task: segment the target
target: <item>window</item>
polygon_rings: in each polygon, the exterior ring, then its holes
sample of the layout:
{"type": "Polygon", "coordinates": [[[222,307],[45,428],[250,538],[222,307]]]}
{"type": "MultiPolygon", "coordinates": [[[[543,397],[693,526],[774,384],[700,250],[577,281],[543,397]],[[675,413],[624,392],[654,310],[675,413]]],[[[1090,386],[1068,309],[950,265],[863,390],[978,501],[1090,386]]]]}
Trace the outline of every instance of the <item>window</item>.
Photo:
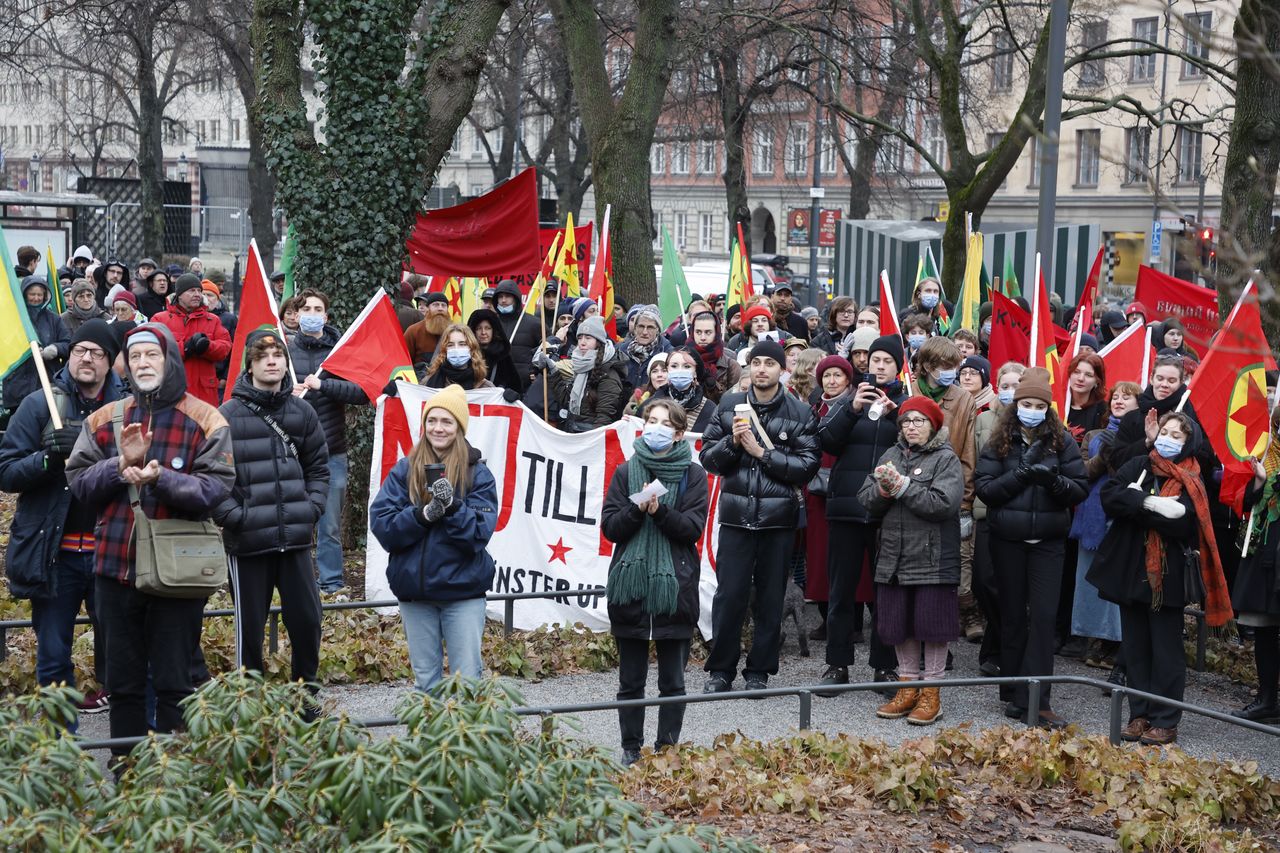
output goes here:
{"type": "Polygon", "coordinates": [[[838,156],[837,145],[840,143],[829,133],[824,136],[824,143],[821,148],[820,157],[820,169],[823,175],[834,175],[836,172],[838,156]]]}
{"type": "Polygon", "coordinates": [[[214,142],[221,142],[220,120],[210,120],[210,139],[214,142]]]}
{"type": "Polygon", "coordinates": [[[891,26],[883,26],[878,41],[878,60],[876,64],[876,71],[881,79],[887,79],[895,49],[895,35],[891,26]]]}
{"type": "MultiPolygon", "coordinates": [[[[671,164],[671,173],[678,175],[688,175],[690,171],[690,145],[689,141],[672,141],[671,164]]],[[[677,133],[687,138],[689,132],[689,128],[679,128],[677,133]]]]}
{"type": "Polygon", "coordinates": [[[709,93],[716,90],[716,76],[718,68],[715,57],[708,51],[704,54],[696,72],[696,84],[698,93],[709,93]]]}
{"type": "Polygon", "coordinates": [[[651,160],[651,173],[655,175],[660,175],[665,173],[665,144],[660,142],[656,142],[651,145],[650,162],[651,160]]]}
{"type": "Polygon", "coordinates": [[[701,140],[698,144],[698,173],[705,175],[713,175],[717,173],[716,156],[717,143],[713,140],[701,140]]]}
{"type": "Polygon", "coordinates": [[[672,73],[670,85],[671,91],[674,95],[681,96],[687,94],[689,90],[689,73],[687,69],[683,68],[677,68],[672,73]]]}
{"type": "Polygon", "coordinates": [[[1004,134],[1000,132],[988,132],[985,137],[986,147],[988,151],[993,151],[1002,142],[1004,134]]]}
{"type": "Polygon", "coordinates": [[[804,175],[807,171],[808,139],[808,128],[802,125],[793,125],[788,131],[784,166],[786,174],[793,175],[804,175]]]}
{"type": "Polygon", "coordinates": [[[231,136],[230,141],[237,142],[241,140],[241,123],[239,119],[231,119],[231,136]]]}
{"type": "Polygon", "coordinates": [[[485,190],[485,185],[478,183],[472,183],[470,186],[470,195],[473,197],[478,197],[484,194],[485,190]]]}
{"type": "Polygon", "coordinates": [[[197,144],[203,143],[205,140],[205,120],[197,120],[195,134],[197,144]]]}
{"type": "Polygon", "coordinates": [[[629,65],[629,58],[625,49],[621,47],[615,47],[610,50],[611,61],[610,65],[611,79],[611,84],[615,87],[621,86],[625,81],[628,73],[629,65]]]}
{"type": "Polygon", "coordinates": [[[793,51],[788,60],[788,64],[792,66],[787,73],[788,78],[793,82],[806,87],[809,82],[810,72],[809,67],[811,60],[807,50],[801,47],[793,51]]]}
{"type": "Polygon", "coordinates": [[[1185,183],[1197,182],[1202,175],[1203,135],[1202,125],[1179,127],[1178,132],[1178,181],[1185,183]]]}
{"type": "Polygon", "coordinates": [[[1040,184],[1042,160],[1037,137],[1033,136],[1029,139],[1028,150],[1030,157],[1030,172],[1028,184],[1029,187],[1038,187],[1040,184]]]}
{"type": "Polygon", "coordinates": [[[1076,185],[1081,186],[1096,186],[1099,178],[1100,156],[1100,130],[1077,130],[1077,170],[1076,185]]]}
{"type": "Polygon", "coordinates": [[[660,251],[663,247],[663,218],[662,211],[658,210],[652,210],[654,238],[653,239],[653,248],[660,251]]]}
{"type": "Polygon", "coordinates": [[[1209,56],[1209,43],[1212,27],[1212,14],[1208,12],[1198,12],[1185,15],[1184,50],[1189,58],[1183,60],[1182,71],[1182,78],[1197,78],[1205,76],[1203,68],[1191,60],[1195,58],[1207,60],[1209,56]]]}
{"type": "MultiPolygon", "coordinates": [[[[1096,49],[1107,41],[1108,26],[1106,21],[1087,21],[1082,25],[1081,34],[1081,50],[1085,52],[1096,49]]],[[[1105,80],[1105,59],[1090,59],[1081,64],[1080,81],[1083,85],[1092,86],[1100,86],[1105,80]]]]}
{"type": "Polygon", "coordinates": [[[684,212],[675,212],[672,238],[677,249],[683,250],[686,245],[686,240],[687,214],[684,212]]]}
{"type": "Polygon", "coordinates": [[[1014,71],[1014,47],[1012,39],[1007,32],[1001,31],[996,34],[995,41],[995,54],[993,58],[992,81],[993,89],[997,91],[1008,91],[1012,88],[1014,71]]]}
{"type": "Polygon", "coordinates": [[[485,154],[485,147],[484,132],[478,127],[473,128],[472,143],[472,152],[473,156],[477,154],[485,154]]]}
{"type": "Polygon", "coordinates": [[[923,123],[923,138],[924,146],[930,157],[940,166],[946,168],[946,141],[941,126],[940,116],[925,116],[923,123]]]}
{"type": "Polygon", "coordinates": [[[716,218],[715,214],[707,213],[702,213],[700,217],[699,240],[699,250],[702,252],[709,252],[713,251],[713,243],[716,230],[715,223],[716,218]]]}
{"type": "Polygon", "coordinates": [[[35,142],[37,146],[43,145],[43,129],[44,129],[42,125],[35,125],[35,142]]]}
{"type": "Polygon", "coordinates": [[[752,169],[755,174],[768,175],[774,173],[774,132],[772,128],[767,126],[758,128],[753,132],[752,151],[752,169]]]}
{"type": "Polygon", "coordinates": [[[876,155],[875,172],[880,175],[895,175],[901,170],[903,154],[902,141],[895,136],[887,135],[881,138],[879,148],[876,155]]]}
{"type": "Polygon", "coordinates": [[[455,133],[452,140],[450,148],[450,153],[458,153],[461,149],[461,140],[462,132],[460,127],[455,133]]]}
{"type": "MultiPolygon", "coordinates": [[[[1131,58],[1130,80],[1134,82],[1154,81],[1156,73],[1156,55],[1153,53],[1148,55],[1136,55],[1131,58]]],[[[1159,33],[1159,19],[1154,17],[1133,20],[1133,38],[1135,42],[1147,42],[1156,45],[1159,33]]]]}
{"type": "Polygon", "coordinates": [[[1125,153],[1125,183],[1130,184],[1144,182],[1147,177],[1150,158],[1150,127],[1135,127],[1126,130],[1125,153]]]}

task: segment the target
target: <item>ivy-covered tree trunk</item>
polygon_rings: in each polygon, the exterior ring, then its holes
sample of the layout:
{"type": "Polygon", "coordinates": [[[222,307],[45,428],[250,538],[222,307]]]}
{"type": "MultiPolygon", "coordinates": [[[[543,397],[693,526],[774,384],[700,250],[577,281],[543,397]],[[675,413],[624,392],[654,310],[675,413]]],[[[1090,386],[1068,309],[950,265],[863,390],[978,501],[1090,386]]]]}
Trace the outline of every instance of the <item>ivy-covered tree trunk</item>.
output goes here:
{"type": "MultiPolygon", "coordinates": [[[[161,128],[163,112],[156,87],[154,62],[151,50],[137,57],[136,82],[138,93],[138,148],[137,161],[140,190],[140,210],[142,226],[142,247],[144,254],[159,259],[164,255],[163,160],[161,128]]],[[[143,27],[146,42],[150,45],[150,30],[143,27]]]]}
{"type": "MultiPolygon", "coordinates": [[[[1235,24],[1234,34],[1238,57],[1235,107],[1224,170],[1217,275],[1220,307],[1228,311],[1254,268],[1260,268],[1275,288],[1275,276],[1280,269],[1280,243],[1273,234],[1272,220],[1280,155],[1280,86],[1274,58],[1280,53],[1280,0],[1243,0],[1235,24]]],[[[1280,340],[1280,302],[1273,292],[1261,301],[1263,324],[1270,340],[1280,340]]]]}
{"type": "Polygon", "coordinates": [[[652,240],[654,235],[649,182],[649,153],[670,75],[670,61],[675,41],[676,0],[645,0],[635,6],[635,29],[627,77],[620,99],[614,101],[604,49],[606,35],[591,0],[548,0],[561,32],[592,156],[592,172],[597,210],[602,213],[606,205],[612,205],[611,240],[616,288],[628,303],[657,301],[652,240]]]}

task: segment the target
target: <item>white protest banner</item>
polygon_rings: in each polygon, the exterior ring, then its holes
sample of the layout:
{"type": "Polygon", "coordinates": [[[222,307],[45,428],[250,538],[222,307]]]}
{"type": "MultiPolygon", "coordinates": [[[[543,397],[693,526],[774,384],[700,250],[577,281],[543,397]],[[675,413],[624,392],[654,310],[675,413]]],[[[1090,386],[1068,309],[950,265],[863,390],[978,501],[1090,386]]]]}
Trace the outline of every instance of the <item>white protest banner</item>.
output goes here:
{"type": "MultiPolygon", "coordinates": [[[[601,593],[573,594],[581,589],[605,586],[614,546],[601,535],[600,517],[606,491],[615,469],[630,456],[640,422],[630,418],[578,435],[555,430],[520,403],[505,403],[501,389],[481,389],[467,392],[470,413],[466,439],[479,450],[498,484],[500,514],[488,550],[497,565],[492,592],[565,591],[561,598],[517,601],[514,611],[516,629],[532,629],[547,624],[582,624],[597,631],[609,628],[606,600],[601,593]]],[[[383,397],[378,401],[370,477],[370,503],[393,465],[406,454],[418,438],[425,403],[437,390],[398,382],[398,398],[383,397]]],[[[702,568],[700,582],[700,630],[710,637],[711,606],[716,586],[714,551],[718,539],[717,506],[720,478],[709,477],[711,502],[706,532],[698,544],[702,568]]],[[[386,580],[387,555],[370,531],[367,537],[365,591],[368,601],[393,598],[386,580]]],[[[501,619],[504,608],[501,602],[489,604],[489,616],[501,619]]]]}

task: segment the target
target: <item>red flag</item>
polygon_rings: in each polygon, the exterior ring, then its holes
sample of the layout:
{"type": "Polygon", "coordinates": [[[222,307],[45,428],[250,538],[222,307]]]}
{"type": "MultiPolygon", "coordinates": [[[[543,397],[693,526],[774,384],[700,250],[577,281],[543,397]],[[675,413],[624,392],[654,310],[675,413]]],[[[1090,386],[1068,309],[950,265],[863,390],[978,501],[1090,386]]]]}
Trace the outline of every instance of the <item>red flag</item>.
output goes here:
{"type": "Polygon", "coordinates": [[[1144,304],[1149,312],[1148,321],[1162,320],[1172,315],[1177,315],[1185,326],[1187,343],[1199,354],[1206,353],[1213,337],[1220,325],[1217,290],[1190,283],[1159,272],[1144,265],[1139,265],[1134,299],[1144,304]]]}
{"type": "Polygon", "coordinates": [[[417,273],[465,276],[489,276],[493,270],[535,270],[542,260],[538,247],[538,203],[535,170],[531,167],[497,188],[471,201],[451,207],[418,214],[416,225],[406,244],[411,268],[417,273]]]}
{"type": "Polygon", "coordinates": [[[994,371],[1007,362],[1012,361],[1027,365],[1029,360],[1031,325],[1031,316],[1011,299],[994,289],[991,294],[993,303],[992,328],[989,340],[990,362],[994,371]]]}
{"type": "Polygon", "coordinates": [[[609,229],[611,210],[611,206],[606,206],[602,229],[600,236],[601,242],[600,249],[596,264],[592,270],[588,294],[591,299],[596,302],[605,325],[606,331],[613,340],[618,340],[614,310],[615,305],[609,229]]]}
{"type": "Polygon", "coordinates": [[[1259,458],[1265,453],[1270,436],[1270,418],[1265,371],[1277,369],[1262,329],[1255,284],[1250,280],[1189,384],[1190,399],[1204,432],[1224,468],[1220,490],[1220,501],[1241,514],[1244,491],[1253,475],[1249,459],[1259,458]]]}
{"type": "Polygon", "coordinates": [[[245,273],[240,296],[238,321],[229,361],[223,401],[230,399],[237,377],[241,371],[246,340],[250,332],[265,328],[275,330],[283,342],[286,338],[280,324],[280,317],[274,293],[269,286],[255,239],[250,241],[245,273]]]}
{"type": "Polygon", "coordinates": [[[370,300],[360,314],[338,341],[319,368],[359,385],[371,401],[377,400],[386,385],[394,379],[416,382],[411,360],[393,304],[386,292],[380,289],[370,300]]]}
{"type": "Polygon", "coordinates": [[[1104,363],[1108,386],[1113,387],[1121,381],[1133,382],[1142,387],[1147,386],[1153,351],[1150,345],[1150,331],[1142,322],[1136,322],[1098,352],[1104,363]]]}
{"type": "MultiPolygon", "coordinates": [[[[882,270],[880,277],[880,335],[897,335],[901,338],[901,331],[893,296],[886,270],[882,270]]],[[[908,395],[914,394],[914,378],[911,371],[910,360],[908,357],[904,362],[901,375],[905,384],[908,395]]]]}
{"type": "Polygon", "coordinates": [[[1081,335],[1088,333],[1094,324],[1093,311],[1093,305],[1096,299],[1101,267],[1104,255],[1104,246],[1099,248],[1079,300],[1078,306],[1069,328],[1072,338],[1072,344],[1069,351],[1072,358],[1079,352],[1081,335]]]}

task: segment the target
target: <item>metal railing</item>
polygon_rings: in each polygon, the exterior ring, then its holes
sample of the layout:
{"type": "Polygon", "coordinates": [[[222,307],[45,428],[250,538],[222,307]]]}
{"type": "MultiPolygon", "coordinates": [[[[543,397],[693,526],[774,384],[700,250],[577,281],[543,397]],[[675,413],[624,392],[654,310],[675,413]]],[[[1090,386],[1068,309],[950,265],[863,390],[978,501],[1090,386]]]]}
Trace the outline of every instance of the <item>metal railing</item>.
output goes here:
{"type": "MultiPolygon", "coordinates": [[[[952,678],[928,681],[929,687],[950,688],[1026,685],[1028,690],[1026,716],[1021,720],[1028,725],[1037,725],[1042,707],[1042,686],[1055,684],[1085,686],[1110,692],[1108,736],[1113,746],[1121,743],[1123,701],[1125,696],[1136,697],[1225,723],[1280,738],[1280,727],[1245,720],[1220,711],[1141,691],[1131,687],[1114,685],[1096,678],[1071,675],[1047,676],[952,678]]],[[[523,706],[513,710],[518,716],[542,717],[544,731],[557,715],[609,711],[627,708],[701,704],[715,702],[765,699],[794,696],[799,699],[797,728],[803,732],[812,728],[812,696],[883,690],[884,682],[861,682],[847,685],[829,685],[821,684],[676,696],[555,705],[523,706]]],[[[146,740],[148,736],[75,741],[82,750],[99,750],[132,747],[146,740]]],[[[403,726],[402,722],[393,716],[353,721],[359,726],[372,729],[403,726]]]]}
{"type": "MultiPolygon", "coordinates": [[[[504,616],[503,620],[504,636],[510,636],[514,629],[514,602],[520,600],[543,599],[553,599],[562,604],[575,597],[593,597],[605,595],[606,587],[598,586],[577,589],[518,593],[491,593],[486,595],[486,601],[504,601],[504,616]]],[[[400,602],[396,599],[370,601],[366,600],[321,603],[321,611],[334,611],[398,607],[400,602]]],[[[7,631],[11,629],[33,628],[32,619],[0,620],[0,661],[6,660],[7,652],[7,631]]],[[[278,650],[281,607],[274,605],[269,608],[268,631],[268,645],[270,653],[274,654],[278,650]]],[[[201,618],[205,619],[236,616],[233,607],[204,610],[201,618]]],[[[74,620],[75,625],[93,624],[88,616],[77,616],[74,620]]]]}

